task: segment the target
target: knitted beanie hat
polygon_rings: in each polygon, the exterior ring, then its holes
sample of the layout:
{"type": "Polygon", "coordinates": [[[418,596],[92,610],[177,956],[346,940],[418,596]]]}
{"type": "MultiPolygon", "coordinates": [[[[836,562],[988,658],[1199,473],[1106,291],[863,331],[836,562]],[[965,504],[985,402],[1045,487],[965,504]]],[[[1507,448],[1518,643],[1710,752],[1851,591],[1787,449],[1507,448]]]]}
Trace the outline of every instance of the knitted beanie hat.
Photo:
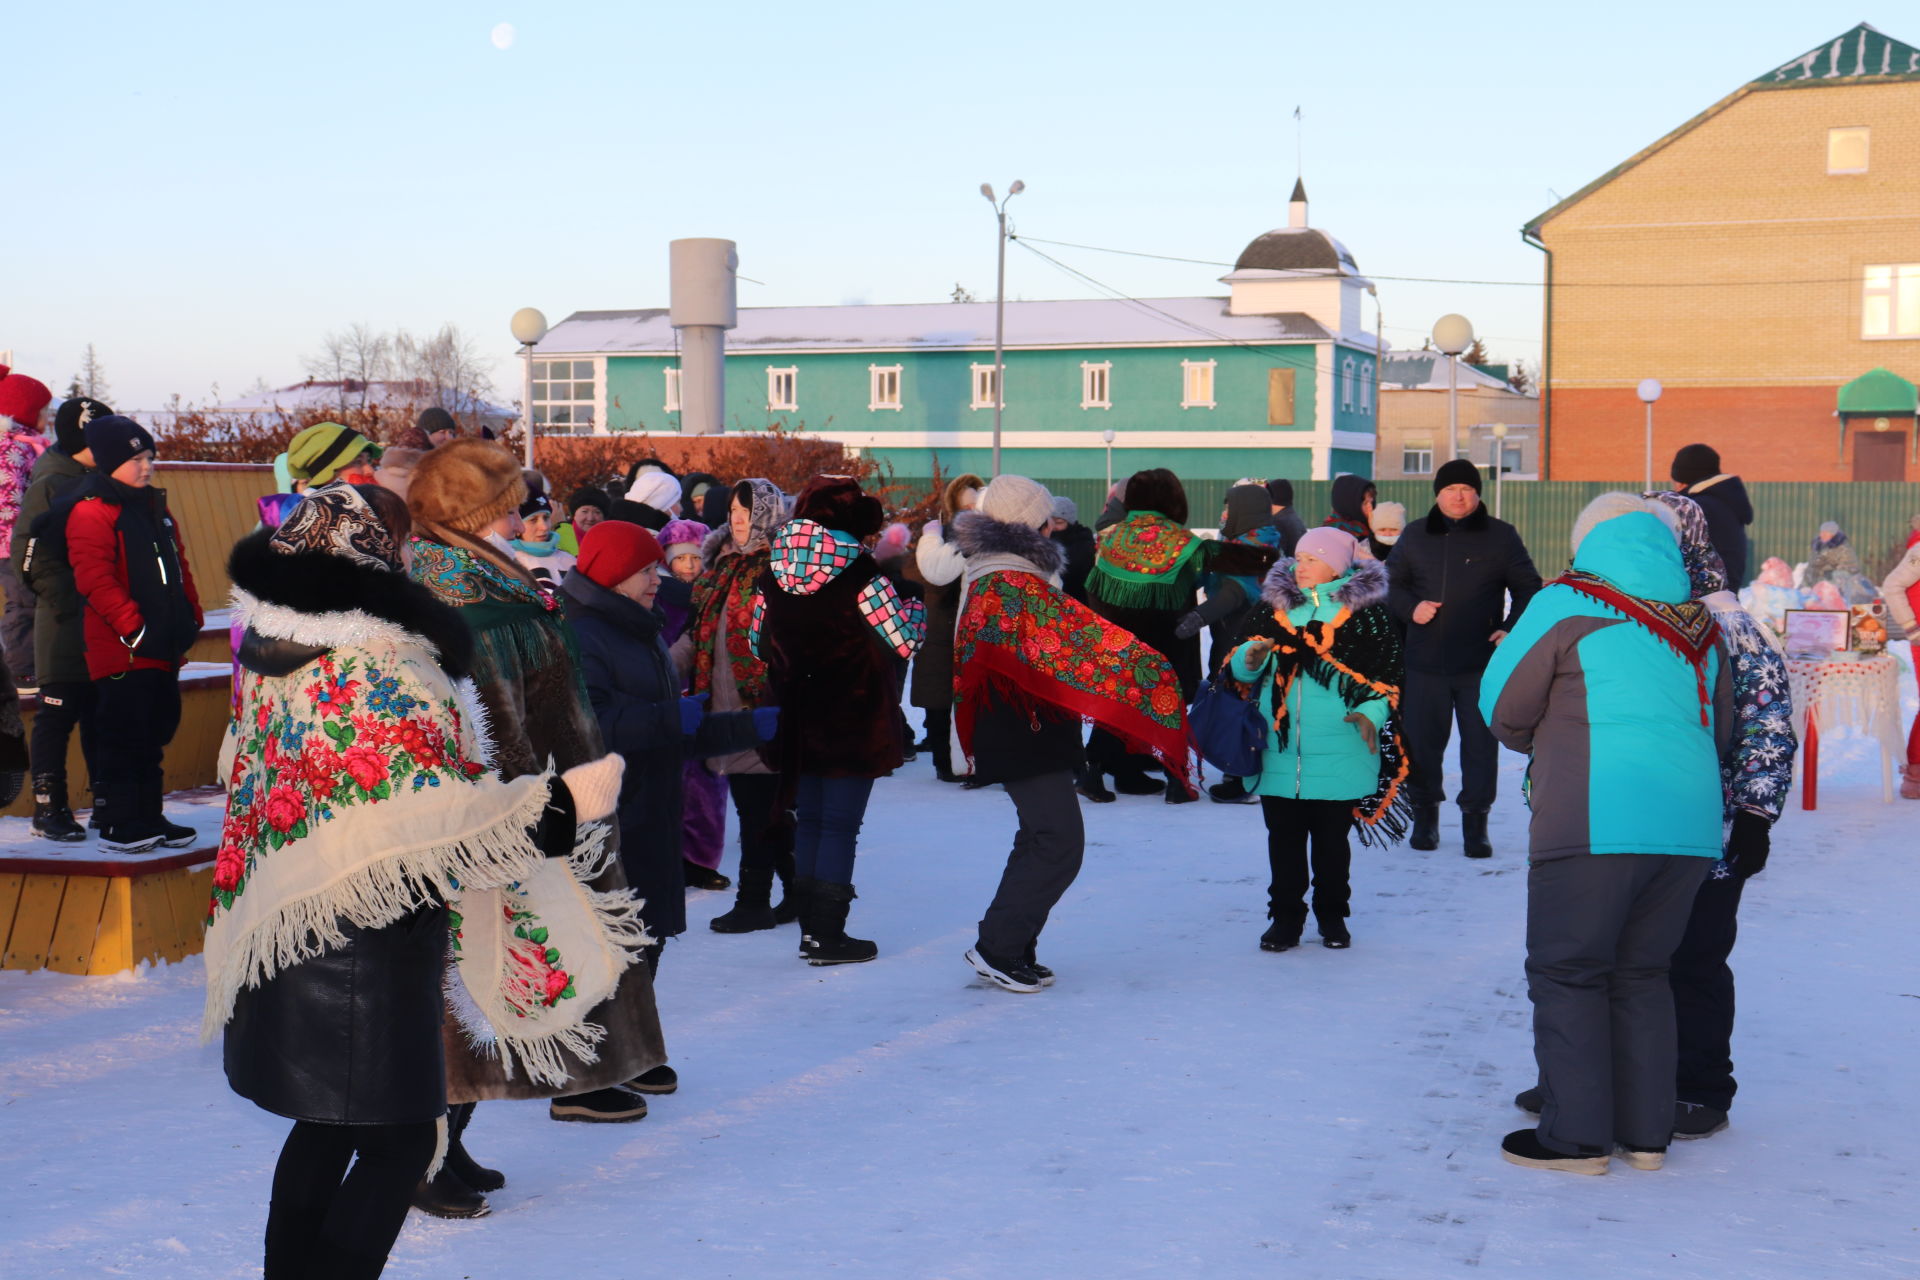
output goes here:
{"type": "Polygon", "coordinates": [[[590,486],[584,486],[575,490],[567,497],[566,506],[569,516],[584,506],[591,506],[604,517],[612,506],[612,500],[603,489],[590,486]]]}
{"type": "Polygon", "coordinates": [[[459,433],[458,423],[446,409],[436,406],[424,410],[416,417],[415,428],[428,438],[429,447],[431,447],[431,436],[438,432],[459,433]]]}
{"type": "Polygon", "coordinates": [[[1601,524],[1624,515],[1639,513],[1651,514],[1672,532],[1678,542],[1678,521],[1672,509],[1662,503],[1643,497],[1637,493],[1616,491],[1598,495],[1577,516],[1571,531],[1571,550],[1576,555],[1587,536],[1601,524]]]}
{"type": "Polygon", "coordinates": [[[599,586],[610,589],[663,558],[663,549],[652,532],[641,526],[623,521],[609,520],[596,525],[581,539],[575,567],[599,586]]]}
{"type": "Polygon", "coordinates": [[[61,404],[56,412],[54,421],[55,449],[70,458],[86,450],[85,426],[93,420],[112,415],[114,411],[102,402],[82,396],[69,399],[61,404]]]}
{"type": "Polygon", "coordinates": [[[1436,470],[1432,482],[1433,491],[1436,495],[1446,488],[1458,484],[1468,485],[1477,493],[1482,491],[1482,477],[1478,466],[1466,459],[1456,458],[1443,464],[1436,470]]]}
{"type": "Polygon", "coordinates": [[[657,539],[662,545],[664,558],[669,561],[686,554],[699,554],[710,531],[706,525],[695,520],[679,519],[669,522],[660,532],[657,539]]]}
{"type": "Polygon", "coordinates": [[[1685,446],[1676,452],[1670,470],[1671,479],[1677,483],[1689,486],[1721,474],[1721,460],[1716,450],[1707,445],[1698,443],[1685,446]]]}
{"type": "Polygon", "coordinates": [[[1291,506],[1294,501],[1293,485],[1289,479],[1277,478],[1268,480],[1265,484],[1272,505],[1291,506]]]}
{"type": "Polygon", "coordinates": [[[519,513],[523,520],[539,514],[552,515],[552,503],[544,493],[532,493],[520,504],[519,513]]]}
{"type": "Polygon", "coordinates": [[[1055,495],[1052,501],[1053,518],[1064,520],[1070,524],[1078,523],[1079,519],[1077,505],[1074,500],[1069,497],[1055,495]]]}
{"type": "Polygon", "coordinates": [[[0,416],[8,417],[24,427],[31,428],[36,424],[39,414],[51,402],[52,394],[44,383],[27,375],[12,373],[6,365],[0,365],[0,416]]]}
{"type": "Polygon", "coordinates": [[[1380,529],[1404,530],[1407,518],[1407,511],[1403,504],[1395,502],[1376,503],[1371,522],[1376,538],[1380,529]]]}
{"type": "Polygon", "coordinates": [[[86,447],[93,452],[96,470],[109,476],[122,465],[143,451],[155,451],[155,440],[143,427],[132,419],[121,415],[110,415],[89,421],[84,428],[86,447]]]}
{"type": "Polygon", "coordinates": [[[976,508],[981,514],[999,522],[1033,529],[1044,528],[1053,517],[1053,497],[1044,486],[1027,477],[1004,473],[989,482],[981,492],[976,508]]]}
{"type": "Polygon", "coordinates": [[[364,436],[343,424],[324,422],[309,427],[296,434],[289,443],[286,456],[289,473],[296,479],[309,481],[315,486],[326,484],[335,478],[341,468],[356,460],[371,447],[371,442],[364,436]]]}
{"type": "Polygon", "coordinates": [[[1342,530],[1328,526],[1311,529],[1299,539],[1296,548],[1296,558],[1311,557],[1325,564],[1335,572],[1336,576],[1343,575],[1352,567],[1358,544],[1351,535],[1342,530]]]}
{"type": "Polygon", "coordinates": [[[661,471],[645,471],[636,476],[629,485],[626,495],[628,501],[643,504],[663,513],[668,512],[682,500],[682,484],[671,475],[661,471]]]}
{"type": "Polygon", "coordinates": [[[425,455],[416,467],[408,488],[409,507],[415,519],[469,535],[477,534],[503,515],[518,508],[526,493],[519,463],[506,449],[490,442],[469,439],[448,442],[425,455]]]}

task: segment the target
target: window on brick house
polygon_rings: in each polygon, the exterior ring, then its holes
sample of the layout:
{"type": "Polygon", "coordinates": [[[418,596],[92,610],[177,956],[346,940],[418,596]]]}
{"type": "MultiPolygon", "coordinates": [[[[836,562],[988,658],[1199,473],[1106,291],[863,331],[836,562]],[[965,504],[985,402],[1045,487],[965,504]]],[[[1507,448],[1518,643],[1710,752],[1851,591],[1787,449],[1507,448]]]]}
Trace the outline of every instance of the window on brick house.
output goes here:
{"type": "Polygon", "coordinates": [[[1410,439],[1403,442],[1403,449],[1401,469],[1405,475],[1424,475],[1433,471],[1433,442],[1429,439],[1416,441],[1410,439]]]}
{"type": "Polygon", "coordinates": [[[1832,175],[1865,174],[1869,168],[1870,130],[1866,127],[1846,127],[1828,129],[1827,160],[1827,172],[1832,175]]]}
{"type": "Polygon", "coordinates": [[[1868,339],[1920,338],[1920,263],[1867,266],[1864,271],[1862,302],[1862,337],[1868,339]]]}

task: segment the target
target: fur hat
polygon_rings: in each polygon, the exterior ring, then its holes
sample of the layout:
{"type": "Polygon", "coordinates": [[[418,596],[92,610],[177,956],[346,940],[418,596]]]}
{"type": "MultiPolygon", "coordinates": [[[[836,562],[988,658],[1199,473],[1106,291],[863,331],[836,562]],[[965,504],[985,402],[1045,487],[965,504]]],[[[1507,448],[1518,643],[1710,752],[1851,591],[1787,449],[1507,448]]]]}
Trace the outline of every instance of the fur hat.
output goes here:
{"type": "Polygon", "coordinates": [[[475,536],[501,516],[518,508],[526,495],[519,462],[505,448],[480,440],[455,440],[441,446],[424,456],[415,468],[408,490],[409,507],[416,520],[475,536]]]}
{"type": "Polygon", "coordinates": [[[856,477],[842,475],[817,475],[803,488],[794,505],[793,518],[811,520],[831,530],[843,532],[862,541],[880,532],[885,522],[885,510],[879,500],[863,492],[856,477]]]}
{"type": "Polygon", "coordinates": [[[102,402],[82,396],[71,398],[61,404],[55,415],[54,425],[55,447],[60,453],[72,457],[87,449],[84,426],[92,420],[112,415],[114,411],[102,402]]]}
{"type": "Polygon", "coordinates": [[[582,574],[600,586],[610,589],[663,558],[662,547],[652,532],[638,525],[622,521],[608,520],[596,525],[581,539],[576,566],[582,574]]]}
{"type": "Polygon", "coordinates": [[[1476,493],[1482,492],[1483,480],[1478,466],[1465,458],[1454,458],[1443,464],[1435,471],[1432,482],[1433,492],[1437,495],[1444,489],[1457,484],[1469,485],[1476,493]]]}
{"type": "Polygon", "coordinates": [[[26,375],[13,373],[4,365],[0,365],[0,416],[11,418],[22,427],[31,429],[36,425],[39,414],[52,399],[52,394],[43,382],[26,375]]]}
{"type": "Polygon", "coordinates": [[[1044,486],[1027,477],[1004,473],[988,483],[981,492],[976,507],[981,514],[999,522],[1037,529],[1045,527],[1053,517],[1053,497],[1044,486]]]}
{"type": "Polygon", "coordinates": [[[1296,559],[1310,556],[1331,568],[1337,576],[1345,575],[1353,565],[1358,547],[1357,541],[1345,531],[1329,526],[1322,526],[1310,530],[1299,538],[1296,548],[1296,559]]]}
{"type": "Polygon", "coordinates": [[[1584,540],[1599,525],[1617,517],[1637,512],[1644,512],[1654,516],[1673,533],[1678,541],[1678,521],[1672,509],[1662,503],[1635,493],[1617,491],[1600,494],[1584,508],[1574,522],[1571,533],[1571,549],[1576,556],[1584,540]]]}
{"type": "Polygon", "coordinates": [[[591,486],[584,486],[575,490],[567,496],[566,507],[569,517],[581,507],[590,506],[597,510],[603,517],[608,513],[612,505],[612,500],[603,489],[591,486]]]}

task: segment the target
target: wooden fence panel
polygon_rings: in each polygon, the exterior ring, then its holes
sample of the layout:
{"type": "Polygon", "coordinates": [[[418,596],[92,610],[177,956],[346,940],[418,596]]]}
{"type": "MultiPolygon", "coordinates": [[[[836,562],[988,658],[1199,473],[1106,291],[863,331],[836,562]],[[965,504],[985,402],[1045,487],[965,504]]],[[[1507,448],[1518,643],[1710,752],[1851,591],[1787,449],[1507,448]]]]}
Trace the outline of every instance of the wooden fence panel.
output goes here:
{"type": "Polygon", "coordinates": [[[167,491],[169,509],[178,521],[186,547],[188,561],[203,607],[209,611],[227,607],[231,585],[225,568],[232,545],[258,524],[258,499],[275,490],[272,466],[264,464],[160,463],[156,470],[155,484],[167,491]]]}

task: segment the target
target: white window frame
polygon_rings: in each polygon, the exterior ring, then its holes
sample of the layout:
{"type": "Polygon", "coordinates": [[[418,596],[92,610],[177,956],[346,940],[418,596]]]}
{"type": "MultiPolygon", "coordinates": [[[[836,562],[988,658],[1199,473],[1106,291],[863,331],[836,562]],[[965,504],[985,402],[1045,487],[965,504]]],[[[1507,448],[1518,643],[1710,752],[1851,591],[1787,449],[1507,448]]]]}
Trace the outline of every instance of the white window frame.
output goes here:
{"type": "Polygon", "coordinates": [[[1112,361],[1097,362],[1083,361],[1081,365],[1082,377],[1081,409],[1112,409],[1111,384],[1112,361]]]}
{"type": "Polygon", "coordinates": [[[590,357],[585,359],[571,357],[532,360],[529,416],[532,424],[540,434],[593,434],[599,426],[602,385],[600,360],[590,357]],[[568,373],[558,380],[550,377],[555,365],[568,365],[568,373]],[[581,385],[587,385],[591,394],[582,397],[579,393],[581,385]],[[555,388],[566,388],[565,395],[554,395],[555,388]],[[566,421],[556,421],[556,411],[560,411],[566,421]],[[588,371],[584,378],[582,368],[588,371]]]}
{"type": "Polygon", "coordinates": [[[1371,417],[1373,413],[1373,399],[1374,361],[1367,359],[1361,359],[1358,369],[1360,414],[1371,417]]]}
{"type": "Polygon", "coordinates": [[[767,408],[768,412],[797,411],[797,366],[776,367],[768,366],[767,371],[767,408]]]}
{"type": "Polygon", "coordinates": [[[1827,142],[1827,173],[1832,176],[1865,174],[1869,172],[1871,149],[1871,128],[1864,126],[1830,127],[1827,142]],[[1854,134],[1860,138],[1862,151],[1860,164],[1856,167],[1835,167],[1835,147],[1854,134]]]}
{"type": "Polygon", "coordinates": [[[900,411],[903,407],[902,393],[903,375],[903,365],[896,364],[891,366],[869,365],[870,383],[869,411],[889,410],[900,411]]]}
{"type": "Polygon", "coordinates": [[[1920,263],[1870,264],[1863,268],[1861,335],[1864,340],[1909,340],[1920,338],[1920,263]],[[1901,328],[1902,309],[1912,312],[1912,324],[1907,328],[1901,328]],[[1885,279],[1876,283],[1875,272],[1886,272],[1885,279]],[[1876,332],[1876,319],[1883,330],[1876,332]]]}
{"type": "Polygon", "coordinates": [[[682,371],[677,365],[664,368],[664,387],[663,408],[665,412],[679,412],[682,408],[682,371]]]}
{"type": "Polygon", "coordinates": [[[1352,412],[1354,408],[1357,361],[1351,356],[1343,356],[1341,368],[1341,405],[1344,412],[1352,412]]]}
{"type": "Polygon", "coordinates": [[[1199,408],[1211,409],[1216,407],[1215,392],[1216,360],[1196,361],[1182,359],[1182,398],[1181,405],[1182,409],[1199,408]],[[1196,390],[1204,390],[1204,399],[1195,395],[1196,390]],[[1204,381],[1204,388],[1196,387],[1196,381],[1204,381]]]}
{"type": "Polygon", "coordinates": [[[995,407],[994,397],[997,390],[1000,394],[1000,407],[1004,409],[1004,389],[1000,382],[996,365],[975,363],[971,367],[972,399],[970,409],[990,409],[995,407]]]}
{"type": "Polygon", "coordinates": [[[1402,454],[1401,465],[1402,473],[1408,475],[1427,475],[1432,473],[1434,468],[1434,446],[1431,440],[1420,442],[1408,440],[1401,443],[1402,454]],[[1423,467],[1408,466],[1409,455],[1418,454],[1424,457],[1425,463],[1423,467]]]}

